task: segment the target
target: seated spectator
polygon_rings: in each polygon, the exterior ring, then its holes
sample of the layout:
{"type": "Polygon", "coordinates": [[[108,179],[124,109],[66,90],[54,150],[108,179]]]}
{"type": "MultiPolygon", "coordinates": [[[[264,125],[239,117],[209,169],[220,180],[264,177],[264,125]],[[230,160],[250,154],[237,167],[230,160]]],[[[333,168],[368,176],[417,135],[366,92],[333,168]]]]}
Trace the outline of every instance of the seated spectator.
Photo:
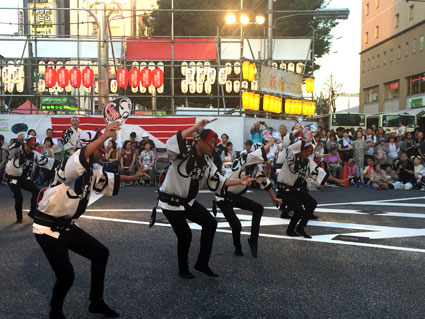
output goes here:
{"type": "Polygon", "coordinates": [[[232,169],[231,171],[232,164],[235,158],[235,154],[233,150],[233,145],[230,141],[226,143],[226,147],[223,151],[221,155],[221,157],[223,168],[226,172],[225,174],[231,173],[232,169]]]}
{"type": "Polygon", "coordinates": [[[151,149],[151,144],[149,143],[145,143],[145,148],[140,154],[139,159],[139,163],[140,167],[144,170],[145,174],[145,177],[143,178],[145,186],[146,185],[151,185],[153,186],[155,182],[155,175],[154,166],[155,158],[155,154],[151,149]]]}
{"type": "MultiPolygon", "coordinates": [[[[41,154],[49,158],[55,158],[55,153],[60,152],[60,148],[57,144],[55,145],[52,138],[50,137],[46,137],[42,146],[41,144],[41,154]]],[[[42,175],[41,180],[41,185],[48,185],[53,180],[54,174],[54,170],[48,170],[44,168],[40,168],[40,175],[42,175]]]]}
{"type": "Polygon", "coordinates": [[[40,143],[40,141],[36,136],[36,131],[34,129],[30,129],[29,131],[28,129],[27,135],[30,135],[36,137],[36,141],[37,145],[41,144],[40,143]]]}
{"type": "Polygon", "coordinates": [[[245,156],[246,159],[247,153],[248,155],[251,151],[251,149],[253,144],[252,140],[246,140],[244,144],[244,150],[241,151],[240,156],[245,156]]]}
{"type": "Polygon", "coordinates": [[[104,165],[105,171],[109,172],[118,173],[119,152],[117,148],[117,143],[113,140],[109,140],[107,147],[105,151],[105,163],[104,165]]]}
{"type": "Polygon", "coordinates": [[[417,185],[421,192],[424,192],[425,190],[425,169],[422,169],[419,173],[417,179],[417,185]]]}
{"type": "Polygon", "coordinates": [[[382,170],[380,164],[376,162],[373,166],[373,168],[370,179],[372,187],[377,190],[385,190],[389,188],[388,183],[390,179],[386,174],[384,170],[382,170]]]}
{"type": "Polygon", "coordinates": [[[387,160],[387,164],[392,164],[395,159],[398,158],[399,150],[399,146],[394,136],[390,136],[387,144],[386,145],[387,160]]]}
{"type": "Polygon", "coordinates": [[[348,173],[349,182],[352,184],[354,184],[360,182],[360,170],[355,163],[354,159],[349,159],[347,163],[348,173]]]}
{"type": "Polygon", "coordinates": [[[421,158],[418,156],[414,157],[413,156],[414,171],[415,179],[418,179],[419,172],[423,170],[424,168],[424,167],[421,163],[421,158]]]}
{"type": "Polygon", "coordinates": [[[413,163],[409,160],[405,152],[400,155],[400,161],[398,161],[396,168],[397,175],[399,176],[399,180],[403,185],[403,189],[408,190],[412,189],[414,184],[415,184],[414,167],[413,163]]]}
{"type": "Polygon", "coordinates": [[[377,146],[375,149],[374,155],[377,163],[378,163],[382,166],[385,166],[387,163],[387,153],[386,142],[385,138],[380,138],[377,146]]]}
{"type": "MultiPolygon", "coordinates": [[[[56,138],[53,137],[53,130],[50,128],[49,127],[46,131],[46,138],[51,138],[54,145],[60,145],[60,141],[56,138]]],[[[44,144],[45,144],[44,140],[43,143],[44,144]]]]}
{"type": "Polygon", "coordinates": [[[398,181],[398,176],[395,171],[392,165],[387,165],[385,169],[386,174],[388,179],[388,184],[389,188],[395,189],[397,187],[398,190],[399,188],[401,183],[399,182],[398,181]]]}
{"type": "Polygon", "coordinates": [[[338,150],[335,148],[331,150],[331,154],[325,157],[324,161],[327,165],[328,169],[330,170],[333,177],[337,178],[341,178],[342,172],[342,161],[339,155],[338,154],[338,150]]]}
{"type": "Polygon", "coordinates": [[[140,152],[144,150],[145,149],[144,145],[147,143],[149,143],[151,145],[151,149],[156,155],[156,147],[154,142],[150,138],[149,133],[145,131],[142,135],[142,140],[140,142],[139,148],[140,152]]]}
{"type": "MultiPolygon", "coordinates": [[[[124,175],[131,176],[135,174],[135,171],[136,153],[132,151],[131,146],[131,144],[129,140],[128,140],[124,142],[123,149],[120,154],[120,175],[124,175]]],[[[131,182],[131,186],[135,183],[131,182]]]]}
{"type": "Polygon", "coordinates": [[[367,165],[364,169],[360,176],[362,184],[366,185],[370,185],[370,177],[372,173],[373,167],[375,163],[375,159],[373,158],[368,158],[367,161],[367,165]]]}

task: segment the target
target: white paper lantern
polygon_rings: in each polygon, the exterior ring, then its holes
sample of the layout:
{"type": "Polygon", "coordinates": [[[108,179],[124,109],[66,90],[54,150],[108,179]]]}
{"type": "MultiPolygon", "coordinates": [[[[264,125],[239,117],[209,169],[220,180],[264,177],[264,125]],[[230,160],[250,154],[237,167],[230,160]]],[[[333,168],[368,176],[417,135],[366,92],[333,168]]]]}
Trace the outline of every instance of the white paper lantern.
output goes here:
{"type": "Polygon", "coordinates": [[[226,68],[220,68],[218,77],[218,81],[220,85],[224,85],[226,83],[227,79],[227,72],[226,68]]]}
{"type": "Polygon", "coordinates": [[[291,63],[288,64],[288,71],[293,72],[295,72],[295,64],[291,62],[291,63]]]}
{"type": "Polygon", "coordinates": [[[38,70],[39,74],[44,75],[46,67],[45,62],[43,61],[39,61],[38,68],[38,70]]]}
{"type": "Polygon", "coordinates": [[[229,75],[232,73],[232,64],[230,62],[226,62],[225,64],[225,68],[228,76],[229,75]]]}
{"type": "Polygon", "coordinates": [[[2,72],[2,77],[4,84],[8,84],[10,82],[9,77],[9,68],[10,67],[7,66],[3,67],[2,72]]]}
{"type": "Polygon", "coordinates": [[[303,72],[304,66],[302,62],[300,62],[296,64],[296,73],[302,74],[303,72]]]}
{"type": "Polygon", "coordinates": [[[182,61],[181,68],[181,74],[184,76],[186,76],[186,74],[188,67],[188,63],[184,61],[183,63],[182,61]]]}
{"type": "Polygon", "coordinates": [[[10,93],[13,93],[14,87],[15,84],[13,82],[9,82],[6,87],[7,87],[7,91],[10,93]]]}
{"type": "Polygon", "coordinates": [[[286,70],[286,64],[283,62],[281,62],[280,65],[280,69],[285,70],[286,70]]]}
{"type": "Polygon", "coordinates": [[[196,92],[196,83],[197,82],[193,81],[191,82],[190,82],[189,87],[189,91],[192,95],[193,94],[196,92]]]}
{"type": "Polygon", "coordinates": [[[258,90],[258,81],[252,81],[251,84],[251,90],[256,91],[258,90]]]}
{"type": "Polygon", "coordinates": [[[44,92],[46,87],[45,86],[45,81],[42,79],[41,78],[38,82],[38,90],[41,94],[42,93],[44,92]]]}
{"type": "Polygon", "coordinates": [[[228,80],[227,82],[226,80],[225,89],[227,93],[231,93],[232,91],[232,81],[228,80]]]}
{"type": "Polygon", "coordinates": [[[212,86],[207,82],[205,82],[205,90],[206,94],[211,94],[212,86]]]}
{"type": "Polygon", "coordinates": [[[181,90],[183,94],[186,94],[188,91],[188,84],[186,80],[185,79],[181,81],[181,90]]]}
{"type": "Polygon", "coordinates": [[[249,85],[248,81],[242,81],[241,85],[241,89],[246,90],[248,89],[249,85]]]}
{"type": "Polygon", "coordinates": [[[233,82],[233,89],[235,93],[239,93],[240,91],[240,87],[241,85],[239,80],[237,80],[233,82]]]}
{"type": "Polygon", "coordinates": [[[234,73],[237,75],[239,75],[241,71],[241,66],[240,62],[235,62],[234,65],[234,73]]]}
{"type": "Polygon", "coordinates": [[[112,79],[110,83],[110,91],[113,93],[117,93],[118,88],[117,81],[116,79],[112,79]]]}
{"type": "Polygon", "coordinates": [[[199,94],[201,94],[203,91],[204,84],[203,83],[199,83],[197,82],[196,88],[196,92],[199,94]]]}
{"type": "Polygon", "coordinates": [[[18,93],[22,93],[24,90],[24,83],[18,83],[16,86],[17,91],[18,93]]]}
{"type": "MultiPolygon", "coordinates": [[[[164,72],[164,63],[162,62],[158,62],[157,64],[158,68],[162,70],[163,74],[164,72]]],[[[163,83],[157,90],[158,93],[161,94],[164,92],[164,80],[163,83]]]]}
{"type": "Polygon", "coordinates": [[[216,69],[212,67],[209,67],[207,75],[207,81],[209,85],[211,85],[215,83],[216,77],[216,69]]]}
{"type": "Polygon", "coordinates": [[[278,63],[276,62],[272,62],[272,68],[274,69],[278,69],[278,63]]]}

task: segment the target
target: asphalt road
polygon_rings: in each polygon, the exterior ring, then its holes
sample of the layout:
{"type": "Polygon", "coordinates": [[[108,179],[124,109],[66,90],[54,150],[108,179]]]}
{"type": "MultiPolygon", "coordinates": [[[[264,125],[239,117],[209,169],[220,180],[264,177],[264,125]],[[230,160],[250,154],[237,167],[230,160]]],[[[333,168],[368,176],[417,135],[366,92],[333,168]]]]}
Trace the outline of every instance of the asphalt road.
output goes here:
{"type": "MultiPolygon", "coordinates": [[[[121,189],[118,197],[102,198],[92,205],[79,221],[79,225],[111,249],[106,279],[105,300],[125,318],[425,318],[425,305],[423,295],[425,276],[425,194],[418,191],[378,191],[355,188],[332,188],[312,194],[319,202],[318,213],[320,220],[311,222],[307,228],[313,239],[292,239],[283,235],[288,221],[279,218],[279,211],[274,208],[266,192],[257,190],[246,195],[262,203],[266,208],[262,222],[258,258],[251,257],[246,239],[250,230],[250,213],[238,210],[243,226],[242,243],[245,257],[234,257],[231,235],[227,224],[220,214],[210,267],[221,276],[213,280],[192,268],[199,250],[199,230],[194,229],[190,258],[191,269],[196,276],[195,280],[186,280],[177,276],[176,237],[163,215],[159,213],[156,227],[149,229],[147,225],[156,194],[154,188],[133,186],[121,189]]],[[[55,279],[44,255],[34,239],[29,218],[25,216],[23,225],[15,225],[14,203],[8,188],[0,185],[0,318],[47,318],[49,299],[55,279]]],[[[90,263],[83,258],[71,253],[75,274],[75,281],[66,299],[64,311],[68,318],[99,318],[87,312],[89,291],[90,263]]],[[[212,193],[201,193],[198,198],[206,207],[211,208],[212,193]]],[[[29,209],[29,196],[25,196],[24,208],[29,209]]]]}

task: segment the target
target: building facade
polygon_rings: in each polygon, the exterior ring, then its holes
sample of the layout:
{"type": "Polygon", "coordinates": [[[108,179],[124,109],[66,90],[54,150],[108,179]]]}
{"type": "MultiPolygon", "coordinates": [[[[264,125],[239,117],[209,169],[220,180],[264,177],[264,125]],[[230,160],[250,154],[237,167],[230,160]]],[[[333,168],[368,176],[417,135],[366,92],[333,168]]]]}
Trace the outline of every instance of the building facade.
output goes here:
{"type": "Polygon", "coordinates": [[[388,113],[412,109],[425,106],[425,52],[424,47],[425,25],[425,3],[418,1],[394,0],[362,0],[362,39],[360,56],[361,60],[360,85],[360,112],[371,114],[384,112],[388,113]]]}

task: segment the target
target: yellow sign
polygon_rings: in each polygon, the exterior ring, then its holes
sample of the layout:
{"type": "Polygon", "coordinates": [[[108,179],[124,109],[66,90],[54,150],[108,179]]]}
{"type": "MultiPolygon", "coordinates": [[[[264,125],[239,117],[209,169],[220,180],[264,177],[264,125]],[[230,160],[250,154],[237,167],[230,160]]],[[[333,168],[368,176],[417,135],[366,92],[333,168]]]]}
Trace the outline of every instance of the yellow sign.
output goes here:
{"type": "Polygon", "coordinates": [[[289,72],[282,70],[275,69],[271,67],[267,66],[262,66],[260,74],[260,87],[261,91],[268,93],[286,95],[297,97],[301,97],[302,91],[302,75],[297,73],[289,72]]]}
{"type": "Polygon", "coordinates": [[[31,35],[44,36],[52,36],[56,35],[56,10],[51,10],[55,8],[55,3],[36,3],[34,8],[34,3],[29,3],[28,7],[32,9],[28,13],[30,24],[30,31],[31,35]]]}

